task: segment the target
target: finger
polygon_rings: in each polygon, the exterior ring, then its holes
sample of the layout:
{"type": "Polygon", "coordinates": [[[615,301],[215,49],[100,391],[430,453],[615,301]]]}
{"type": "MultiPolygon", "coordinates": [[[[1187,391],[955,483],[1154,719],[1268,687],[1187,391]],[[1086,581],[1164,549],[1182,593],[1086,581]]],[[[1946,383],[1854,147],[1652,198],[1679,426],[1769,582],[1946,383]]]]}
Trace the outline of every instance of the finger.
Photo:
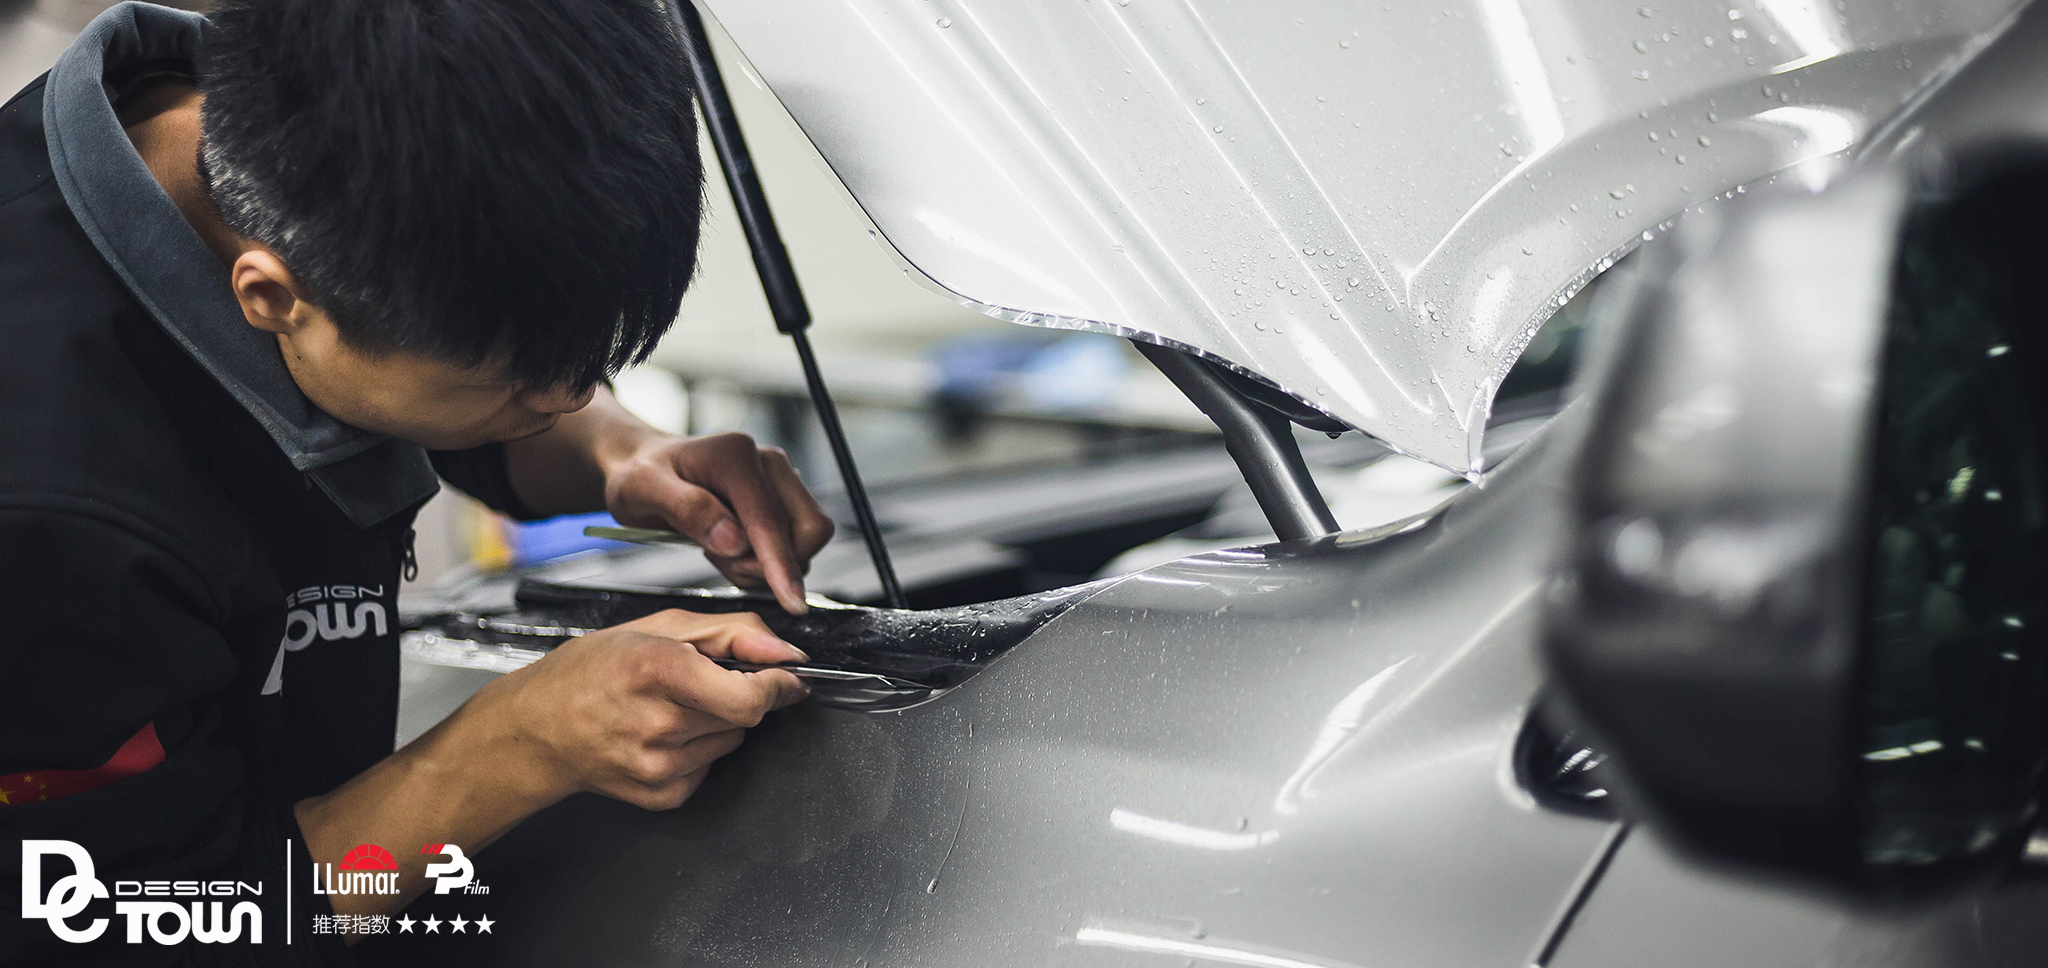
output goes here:
{"type": "Polygon", "coordinates": [[[641,805],[649,809],[660,810],[675,809],[694,795],[707,777],[710,767],[707,767],[679,777],[658,788],[653,789],[643,796],[641,805]]]}
{"type": "Polygon", "coordinates": [[[702,769],[686,775],[679,782],[680,800],[686,801],[697,791],[708,776],[710,767],[708,766],[702,769]]]}
{"type": "Polygon", "coordinates": [[[750,612],[730,616],[734,621],[714,626],[682,638],[696,646],[700,653],[717,658],[728,658],[765,665],[806,661],[810,657],[797,647],[769,631],[759,617],[750,612]]]}
{"type": "Polygon", "coordinates": [[[778,449],[763,450],[762,463],[770,483],[780,498],[789,519],[792,548],[799,567],[807,573],[810,561],[829,541],[836,529],[835,523],[824,512],[784,452],[778,449]]]}
{"type": "Polygon", "coordinates": [[[766,688],[774,690],[774,709],[782,709],[808,699],[812,689],[793,673],[782,669],[770,669],[745,674],[763,682],[766,688]]]}
{"type": "Polygon", "coordinates": [[[789,516],[764,467],[763,450],[754,449],[750,459],[736,458],[719,469],[719,493],[729,501],[746,532],[754,557],[760,561],[764,580],[787,612],[803,615],[807,610],[801,573],[792,550],[789,516]]]}
{"type": "Polygon", "coordinates": [[[733,622],[758,622],[758,617],[750,613],[699,613],[681,609],[672,608],[655,612],[621,624],[618,628],[635,630],[643,633],[682,640],[733,622]]]}
{"type": "MultiPolygon", "coordinates": [[[[763,467],[762,450],[745,434],[723,434],[697,439],[692,446],[670,451],[673,470],[680,479],[695,482],[716,495],[732,511],[745,534],[747,547],[763,564],[763,576],[784,609],[795,615],[806,612],[800,569],[794,565],[788,517],[778,492],[770,485],[763,467]]],[[[714,542],[708,545],[714,556],[742,557],[748,554],[714,542]]]]}
{"type": "Polygon", "coordinates": [[[753,557],[731,558],[719,558],[707,556],[713,565],[718,568],[722,575],[735,584],[744,587],[759,587],[766,585],[763,567],[759,560],[753,557]]]}
{"type": "MultiPolygon", "coordinates": [[[[696,481],[716,493],[729,505],[745,531],[753,557],[761,560],[764,580],[787,612],[802,615],[806,610],[800,572],[793,564],[788,516],[777,493],[768,482],[762,459],[763,451],[744,435],[730,434],[700,440],[705,446],[677,452],[677,473],[684,478],[696,481]]],[[[743,557],[716,549],[712,550],[727,557],[743,557]]]]}
{"type": "Polygon", "coordinates": [[[677,754],[678,772],[700,772],[708,767],[715,761],[737,750],[742,745],[746,731],[738,728],[726,728],[710,732],[697,734],[677,741],[671,745],[677,754]]]}
{"type": "MultiPolygon", "coordinates": [[[[648,756],[647,763],[660,763],[665,768],[643,780],[630,772],[626,779],[632,786],[623,798],[645,809],[661,811],[677,808],[700,788],[716,759],[732,751],[727,748],[705,759],[694,754],[670,750],[648,756]]],[[[721,735],[742,736],[742,731],[734,730],[721,735]]],[[[737,748],[739,742],[735,739],[731,741],[731,748],[737,748]]]]}
{"type": "Polygon", "coordinates": [[[677,661],[665,665],[662,686],[668,698],[680,705],[707,713],[737,726],[750,727],[758,724],[765,713],[801,700],[808,691],[792,673],[777,669],[758,672],[741,672],[720,667],[691,646],[678,648],[677,661]]]}
{"type": "Polygon", "coordinates": [[[698,653],[708,656],[733,658],[766,665],[809,660],[802,650],[773,634],[759,616],[751,612],[707,615],[676,609],[654,613],[621,626],[649,634],[692,644],[698,653]]]}
{"type": "Polygon", "coordinates": [[[750,550],[744,527],[713,491],[684,480],[670,469],[643,473],[626,492],[625,507],[614,509],[622,523],[659,523],[691,538],[713,555],[728,557],[744,557],[750,550]]]}

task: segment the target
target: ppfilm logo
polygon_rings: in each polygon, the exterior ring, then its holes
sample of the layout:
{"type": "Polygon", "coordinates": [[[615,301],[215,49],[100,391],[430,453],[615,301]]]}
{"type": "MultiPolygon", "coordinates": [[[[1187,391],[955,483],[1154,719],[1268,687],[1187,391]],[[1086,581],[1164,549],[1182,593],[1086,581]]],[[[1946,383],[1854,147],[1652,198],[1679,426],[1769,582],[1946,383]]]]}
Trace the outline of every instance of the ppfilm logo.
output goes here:
{"type": "Polygon", "coordinates": [[[488,894],[490,889],[475,880],[473,863],[467,858],[460,847],[454,844],[436,844],[430,843],[422,846],[420,853],[424,855],[442,855],[450,858],[449,862],[431,863],[425,869],[425,875],[435,880],[435,894],[447,894],[459,889],[466,894],[488,894]]]}
{"type": "MultiPolygon", "coordinates": [[[[93,919],[86,927],[73,927],[68,921],[82,914],[93,900],[110,898],[107,885],[98,879],[91,854],[77,843],[61,840],[22,840],[22,918],[45,920],[57,938],[72,943],[87,943],[99,939],[108,926],[108,919],[93,919]],[[45,856],[57,855],[69,860],[74,872],[58,878],[45,893],[42,868],[45,856]]],[[[189,938],[206,944],[238,941],[245,926],[249,929],[249,943],[262,943],[262,912],[255,903],[241,900],[225,911],[225,901],[190,901],[189,906],[175,901],[125,900],[115,902],[115,913],[126,917],[126,943],[141,943],[145,929],[153,942],[176,946],[189,938]]],[[[221,896],[262,895],[262,885],[235,881],[159,880],[139,881],[115,881],[112,896],[221,896]]]]}

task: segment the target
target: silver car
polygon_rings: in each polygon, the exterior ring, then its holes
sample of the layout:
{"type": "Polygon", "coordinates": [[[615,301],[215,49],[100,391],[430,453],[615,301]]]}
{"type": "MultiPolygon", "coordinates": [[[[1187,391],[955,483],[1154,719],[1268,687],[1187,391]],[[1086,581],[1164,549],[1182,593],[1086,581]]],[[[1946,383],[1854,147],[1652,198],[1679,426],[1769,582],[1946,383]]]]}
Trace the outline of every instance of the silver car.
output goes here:
{"type": "MultiPolygon", "coordinates": [[[[682,809],[658,815],[588,796],[541,813],[479,858],[495,935],[382,942],[384,955],[522,964],[1431,966],[2036,965],[2048,957],[2048,894],[2026,877],[2048,718],[2041,532],[2048,510],[2028,382],[2041,315],[2016,293],[2048,168],[2024,142],[2048,133],[2048,6],[1792,0],[1693,5],[1500,0],[1405,4],[1204,0],[706,0],[703,6],[748,58],[735,72],[774,91],[911,274],[970,306],[1019,323],[1127,336],[1218,423],[1275,539],[1028,596],[921,611],[821,604],[807,618],[765,617],[813,655],[814,702],[771,716],[682,809]],[[1304,463],[1294,427],[1370,437],[1472,482],[1438,507],[1373,528],[1341,530],[1304,463]],[[1557,415],[1507,455],[1485,433],[1503,377],[1555,314],[1590,307],[1595,338],[1557,415]],[[1992,212],[2021,227],[1977,237],[1992,212]]],[[[414,657],[483,669],[516,667],[565,637],[662,607],[762,609],[739,593],[655,587],[624,573],[523,586],[514,605],[425,616],[407,641],[414,657]]],[[[418,910],[457,911],[482,899],[426,896],[418,910]]]]}

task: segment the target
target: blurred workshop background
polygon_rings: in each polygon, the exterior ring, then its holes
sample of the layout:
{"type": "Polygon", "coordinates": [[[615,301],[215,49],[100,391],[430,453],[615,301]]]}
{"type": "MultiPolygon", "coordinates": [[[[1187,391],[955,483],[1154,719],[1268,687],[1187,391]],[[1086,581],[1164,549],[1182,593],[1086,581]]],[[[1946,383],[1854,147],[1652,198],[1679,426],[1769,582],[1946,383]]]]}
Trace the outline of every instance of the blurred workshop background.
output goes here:
{"type": "MultiPolygon", "coordinates": [[[[1197,449],[1222,457],[1214,427],[1123,340],[1100,335],[1040,330],[997,321],[932,290],[881,241],[815,150],[714,25],[712,32],[763,181],[817,321],[811,335],[864,475],[880,495],[894,484],[1081,464],[1138,451],[1197,449]]],[[[839,541],[857,543],[833,461],[805,396],[801,371],[788,341],[775,330],[728,194],[712,174],[699,271],[676,326],[648,365],[620,376],[616,389],[627,406],[658,427],[688,434],[738,430],[787,449],[808,481],[843,524],[839,541]]],[[[446,489],[421,514],[418,526],[419,585],[594,553],[581,519],[528,527],[505,521],[446,489]]],[[[1367,527],[1433,506],[1463,484],[1435,468],[1355,443],[1352,447],[1308,455],[1343,527],[1367,527]]],[[[49,67],[82,27],[110,4],[99,0],[0,0],[0,83],[10,94],[49,67]]],[[[1201,549],[1271,539],[1247,492],[1223,496],[1206,526],[1149,546],[1104,572],[1150,564],[1201,549]]],[[[175,5],[204,10],[205,0],[175,0],[175,5]]],[[[1226,486],[1244,490],[1224,463],[1226,486]]],[[[1330,443],[1304,433],[1305,443],[1330,443]]]]}

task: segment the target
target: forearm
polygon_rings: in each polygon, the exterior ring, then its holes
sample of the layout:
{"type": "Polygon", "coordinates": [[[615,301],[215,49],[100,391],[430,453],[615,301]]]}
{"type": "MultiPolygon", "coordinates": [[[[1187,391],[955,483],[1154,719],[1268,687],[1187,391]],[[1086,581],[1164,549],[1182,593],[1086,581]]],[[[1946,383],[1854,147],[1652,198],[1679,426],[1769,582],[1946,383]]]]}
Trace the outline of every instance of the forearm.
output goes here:
{"type": "Polygon", "coordinates": [[[605,467],[626,458],[652,438],[665,436],[626,411],[608,389],[600,388],[590,404],[578,411],[563,415],[554,426],[542,434],[505,443],[507,470],[515,494],[530,510],[542,515],[582,513],[605,510],[605,467]]]}
{"type": "Polygon", "coordinates": [[[298,802],[294,811],[311,858],[317,864],[338,864],[352,846],[364,843],[389,844],[399,865],[399,894],[336,894],[329,897],[337,914],[395,914],[426,888],[425,866],[442,858],[420,855],[415,844],[453,843],[472,856],[524,819],[571,792],[571,787],[544,767],[547,758],[513,730],[494,729],[486,716],[465,715],[466,709],[330,793],[298,802]]]}
{"type": "Polygon", "coordinates": [[[719,667],[714,658],[735,658],[763,666],[803,660],[803,653],[777,637],[754,614],[700,615],[670,610],[566,642],[535,663],[486,684],[447,720],[333,792],[297,803],[295,812],[308,853],[315,864],[337,864],[354,844],[394,845],[400,894],[331,895],[336,912],[355,915],[396,913],[424,889],[427,858],[410,849],[412,844],[451,843],[474,855],[530,815],[577,791],[595,792],[654,809],[671,809],[688,797],[716,759],[739,745],[741,731],[808,693],[785,669],[744,672],[719,667]]]}

